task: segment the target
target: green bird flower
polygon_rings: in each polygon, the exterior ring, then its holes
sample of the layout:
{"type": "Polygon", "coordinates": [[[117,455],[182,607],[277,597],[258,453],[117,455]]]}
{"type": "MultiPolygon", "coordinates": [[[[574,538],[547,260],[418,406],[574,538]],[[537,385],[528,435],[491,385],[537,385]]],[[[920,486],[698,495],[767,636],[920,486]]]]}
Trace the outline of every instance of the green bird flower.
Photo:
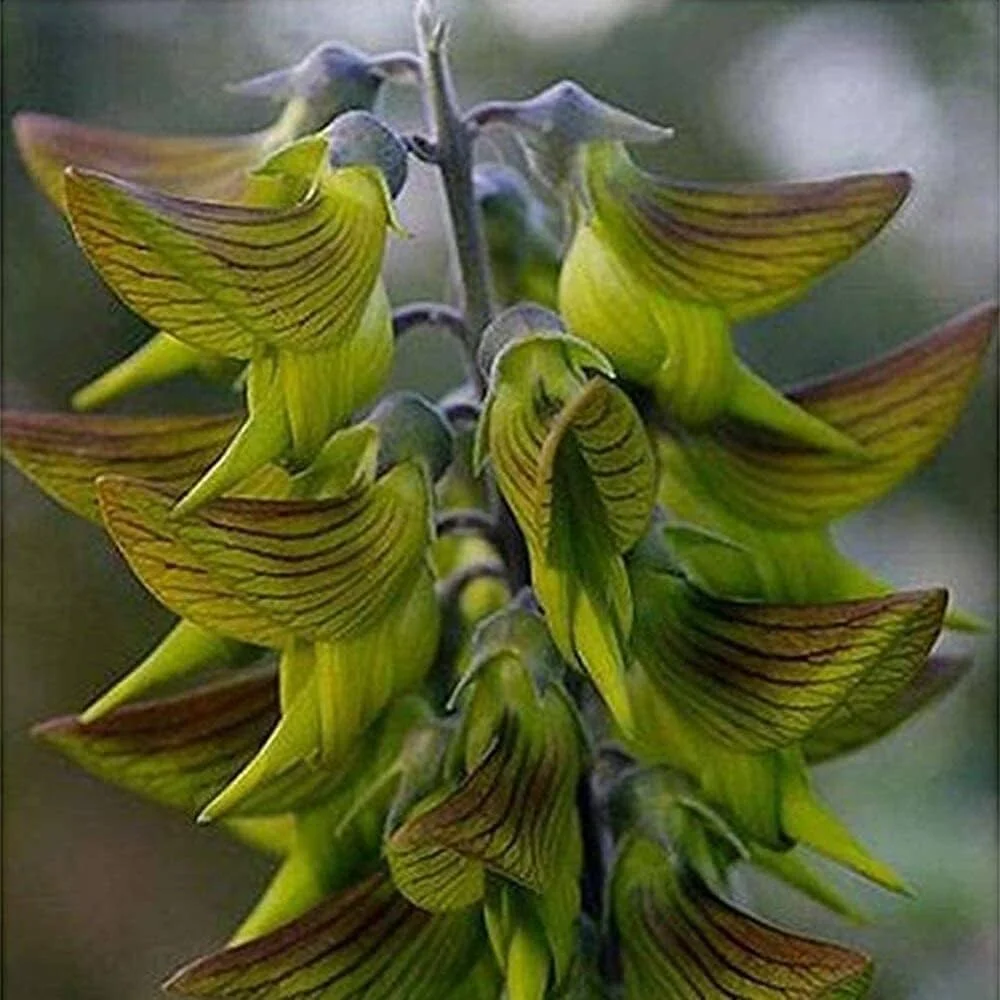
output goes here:
{"type": "MultiPolygon", "coordinates": [[[[251,134],[224,136],[151,136],[80,124],[57,116],[23,111],[12,117],[13,132],[21,157],[33,180],[61,214],[69,215],[63,177],[67,168],[97,172],[168,195],[205,201],[239,203],[253,197],[256,172],[284,147],[323,128],[345,111],[372,109],[386,81],[411,85],[419,79],[419,68],[412,54],[398,53],[369,58],[348,47],[328,44],[317,48],[294,66],[266,74],[229,88],[237,93],[281,102],[283,110],[272,124],[251,134]]],[[[160,330],[143,346],[78,391],[71,401],[81,411],[101,407],[126,393],[192,371],[212,381],[232,384],[242,365],[222,354],[194,346],[160,330]]]]}
{"type": "Polygon", "coordinates": [[[625,650],[633,619],[632,599],[623,556],[643,535],[653,509],[656,470],[645,430],[629,398],[611,380],[614,370],[596,349],[564,333],[557,317],[537,308],[518,308],[502,314],[484,337],[480,364],[490,372],[490,388],[479,427],[478,450],[480,460],[489,457],[498,484],[524,534],[530,552],[532,585],[560,653],[588,673],[620,726],[629,731],[633,722],[625,682],[625,650]]]}
{"type": "Polygon", "coordinates": [[[172,511],[176,494],[153,483],[107,476],[97,482],[104,523],[138,576],[164,604],[198,629],[280,651],[282,719],[260,752],[204,811],[205,820],[232,813],[274,813],[316,798],[339,776],[357,737],[393,698],[420,685],[435,656],[438,632],[438,605],[427,554],[431,538],[431,480],[446,465],[451,436],[431,409],[407,397],[383,404],[367,423],[336,434],[310,469],[290,483],[290,491],[322,499],[237,499],[217,501],[191,517],[178,518],[172,511]]]}
{"type": "Polygon", "coordinates": [[[927,590],[838,603],[787,604],[721,600],[697,588],[679,572],[657,525],[628,558],[636,615],[631,637],[632,668],[628,676],[637,722],[633,744],[638,759],[672,768],[692,778],[700,796],[723,816],[743,841],[780,853],[800,842],[892,890],[903,885],[886,866],[870,858],[811,791],[805,763],[813,738],[821,748],[848,747],[858,738],[857,719],[867,719],[870,726],[889,703],[926,671],[929,653],[940,632],[946,603],[945,591],[927,590]]]}
{"type": "MultiPolygon", "coordinates": [[[[956,423],[973,388],[996,326],[997,305],[988,303],[952,319],[935,330],[858,369],[821,380],[788,394],[796,404],[864,445],[867,457],[861,460],[799,448],[735,424],[710,431],[673,431],[656,436],[660,466],[659,498],[676,518],[730,539],[735,545],[719,547],[692,536],[677,540],[677,550],[688,572],[713,593],[782,602],[834,601],[886,594],[890,585],[839,552],[831,536],[830,525],[881,498],[932,458],[956,423]]],[[[975,627],[976,619],[953,609],[947,622],[954,627],[975,627]]]]}
{"type": "Polygon", "coordinates": [[[195,350],[247,362],[246,389],[249,417],[224,454],[184,499],[185,510],[225,493],[266,463],[283,460],[299,470],[311,463],[329,435],[380,390],[392,358],[391,312],[380,275],[387,230],[395,224],[389,184],[399,185],[405,174],[405,151],[385,128],[358,112],[338,119],[328,137],[309,137],[281,151],[256,173],[250,204],[230,205],[182,199],[100,175],[69,169],[65,180],[68,209],[77,239],[104,278],[124,301],[165,333],[195,350]]]}
{"type": "Polygon", "coordinates": [[[801,296],[817,278],[858,250],[886,224],[904,200],[910,184],[907,174],[862,175],[823,182],[764,186],[695,186],[656,178],[637,168],[621,143],[605,142],[585,145],[580,152],[577,225],[560,274],[559,307],[571,331],[604,350],[623,376],[650,388],[666,416],[684,427],[707,427],[726,419],[770,431],[813,449],[855,454],[861,450],[849,437],[785,399],[739,361],[732,343],[732,324],[774,310],[801,296]]]}
{"type": "Polygon", "coordinates": [[[540,617],[514,604],[486,619],[474,634],[464,676],[454,697],[463,708],[444,751],[430,758],[434,765],[397,803],[384,846],[393,878],[402,893],[419,907],[435,912],[456,910],[476,903],[482,905],[493,951],[511,1000],[542,1000],[567,979],[573,959],[580,905],[579,883],[582,855],[576,797],[586,746],[579,720],[561,681],[562,662],[540,617]]]}

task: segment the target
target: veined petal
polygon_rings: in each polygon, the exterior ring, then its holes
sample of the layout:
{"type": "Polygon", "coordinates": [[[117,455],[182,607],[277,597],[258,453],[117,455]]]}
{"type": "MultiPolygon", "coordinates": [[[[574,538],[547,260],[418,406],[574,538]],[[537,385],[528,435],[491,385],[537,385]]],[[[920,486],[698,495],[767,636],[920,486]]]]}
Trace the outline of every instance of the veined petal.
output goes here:
{"type": "Polygon", "coordinates": [[[450,878],[458,875],[471,891],[484,889],[483,867],[539,893],[550,887],[565,861],[567,838],[573,841],[575,828],[575,790],[579,772],[580,749],[576,742],[576,725],[569,708],[554,688],[540,697],[541,717],[527,720],[511,710],[504,714],[489,746],[451,791],[420,804],[387,841],[386,849],[391,868],[401,890],[417,904],[429,909],[450,908],[456,904],[450,878]]]}
{"type": "Polygon", "coordinates": [[[438,1000],[458,988],[479,959],[483,945],[482,925],[476,914],[468,911],[434,915],[416,908],[396,891],[390,879],[380,872],[334,895],[307,914],[258,939],[206,956],[183,969],[166,984],[167,991],[193,997],[233,1000],[290,1000],[307,996],[335,1000],[438,1000]]]}
{"type": "Polygon", "coordinates": [[[279,124],[251,134],[226,136],[153,136],[82,124],[58,116],[34,112],[19,112],[12,120],[14,135],[21,157],[39,188],[60,211],[66,211],[62,178],[67,166],[98,171],[174,195],[220,201],[238,201],[244,190],[251,170],[291,135],[279,124]]]}
{"type": "Polygon", "coordinates": [[[168,608],[209,630],[261,645],[280,647],[291,637],[331,640],[366,631],[383,617],[424,556],[430,537],[428,488],[422,470],[410,463],[395,467],[373,485],[322,501],[219,500],[182,519],[171,514],[176,495],[153,485],[117,477],[103,477],[98,486],[107,528],[138,576],[168,608]]]}
{"type": "Polygon", "coordinates": [[[248,359],[267,347],[309,352],[345,339],[357,326],[367,306],[381,267],[390,212],[384,178],[374,167],[352,166],[320,173],[306,198],[282,207],[258,207],[182,199],[101,174],[71,169],[66,173],[66,197],[74,233],[89,258],[117,294],[146,320],[191,346],[225,356],[248,359]]]}
{"type": "Polygon", "coordinates": [[[88,724],[75,717],[58,718],[37,726],[32,732],[89,772],[153,800],[194,815],[250,760],[279,716],[276,672],[268,670],[198,687],[182,694],[121,707],[88,724]]]}
{"type": "Polygon", "coordinates": [[[794,744],[840,715],[852,717],[851,701],[875,697],[867,693],[890,673],[918,669],[941,625],[946,595],[941,591],[916,592],[842,603],[789,605],[723,601],[709,596],[676,577],[633,569],[636,616],[632,648],[663,697],[671,700],[720,744],[733,750],[753,753],[794,744]]]}
{"type": "Polygon", "coordinates": [[[691,185],[654,177],[636,168],[621,143],[596,143],[584,150],[584,185],[593,211],[612,231],[615,244],[637,270],[666,297],[720,306],[732,322],[774,310],[803,294],[814,281],[869,242],[899,209],[910,188],[910,177],[903,173],[857,175],[819,182],[760,185],[691,185]]]}
{"type": "MultiPolygon", "coordinates": [[[[537,516],[540,544],[547,544],[550,532],[553,502],[552,492],[557,479],[554,466],[559,460],[560,449],[568,437],[572,436],[604,516],[604,522],[618,551],[623,552],[632,547],[646,530],[655,501],[656,472],[652,451],[640,418],[626,395],[605,378],[598,376],[590,379],[559,413],[546,438],[539,458],[537,516]]],[[[573,488],[582,488],[583,484],[574,483],[573,488]]]]}
{"type": "Polygon", "coordinates": [[[722,899],[690,869],[677,867],[662,846],[646,838],[632,835],[623,843],[611,877],[612,916],[623,957],[626,1000],[647,1000],[655,995],[710,1000],[723,996],[735,1000],[857,1000],[867,994],[873,970],[869,958],[843,947],[809,938],[770,925],[722,899]]]}
{"type": "Polygon", "coordinates": [[[993,303],[964,313],[927,335],[849,373],[840,373],[788,394],[789,399],[864,446],[867,459],[855,460],[840,454],[802,449],[742,424],[726,424],[709,433],[662,436],[659,449],[669,475],[693,476],[735,512],[754,523],[790,527],[819,526],[870,504],[891,490],[935,453],[955,424],[967,400],[996,325],[997,307],[993,303]]]}
{"type": "Polygon", "coordinates": [[[873,698],[862,705],[860,698],[849,698],[842,709],[808,737],[804,747],[807,759],[812,763],[817,763],[858,750],[882,738],[951,690],[970,671],[972,658],[933,655],[897,689],[880,700],[873,698]]]}
{"type": "Polygon", "coordinates": [[[127,475],[182,489],[194,482],[206,467],[220,454],[239,423],[239,416],[173,417],[93,416],[10,412],[5,412],[0,423],[5,457],[52,498],[71,511],[96,522],[100,521],[95,482],[102,475],[127,475]]]}

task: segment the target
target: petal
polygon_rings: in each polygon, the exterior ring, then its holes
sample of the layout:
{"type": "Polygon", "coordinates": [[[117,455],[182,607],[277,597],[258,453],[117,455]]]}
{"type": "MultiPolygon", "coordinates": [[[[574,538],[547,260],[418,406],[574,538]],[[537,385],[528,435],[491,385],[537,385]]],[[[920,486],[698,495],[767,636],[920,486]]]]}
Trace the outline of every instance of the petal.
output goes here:
{"type": "Polygon", "coordinates": [[[866,506],[888,493],[935,453],[954,426],[969,397],[995,328],[998,309],[992,303],[964,313],[921,338],[852,372],[838,374],[791,393],[788,398],[860,443],[868,456],[861,462],[842,455],[802,449],[744,425],[729,424],[709,433],[661,437],[659,448],[669,476],[693,477],[741,516],[756,523],[791,527],[820,526],[866,506]]]}
{"type": "Polygon", "coordinates": [[[935,655],[926,659],[922,668],[910,674],[908,680],[882,700],[849,698],[843,710],[810,735],[805,745],[806,758],[814,764],[858,750],[882,738],[945,695],[967,675],[973,664],[972,658],[935,655]]]}
{"type": "Polygon", "coordinates": [[[78,123],[62,117],[34,112],[19,112],[13,119],[14,136],[21,156],[36,183],[53,204],[62,211],[66,210],[62,176],[68,166],[98,171],[176,195],[212,200],[237,201],[244,190],[249,172],[284,140],[283,129],[275,127],[244,135],[220,136],[151,136],[78,123]]]}
{"type": "Polygon", "coordinates": [[[451,989],[457,989],[478,960],[483,943],[481,923],[473,913],[430,914],[416,908],[396,892],[387,876],[378,874],[337,893],[305,915],[260,938],[199,959],[179,972],[165,985],[168,991],[193,997],[233,1000],[290,1000],[307,996],[335,1000],[403,1000],[438,1000],[451,989]]]}
{"type": "Polygon", "coordinates": [[[762,185],[692,185],[654,177],[638,169],[619,142],[589,146],[584,155],[585,186],[595,214],[609,227],[616,247],[663,295],[680,300],[716,304],[733,322],[775,310],[802,295],[814,281],[869,242],[897,211],[910,189],[910,178],[905,172],[859,175],[818,182],[762,185]]]}
{"type": "Polygon", "coordinates": [[[239,416],[180,417],[85,416],[4,412],[1,425],[5,457],[50,496],[66,508],[93,521],[100,521],[95,482],[102,475],[127,475],[176,488],[188,487],[221,452],[239,423],[239,416]]]}
{"type": "Polygon", "coordinates": [[[414,464],[398,465],[370,488],[357,488],[334,499],[315,501],[220,500],[183,519],[172,514],[175,495],[147,483],[109,476],[99,482],[102,513],[110,533],[137,575],[168,608],[207,629],[264,646],[279,647],[292,637],[332,640],[365,631],[385,616],[420,563],[430,539],[428,491],[423,473],[414,464]]]}
{"type": "MultiPolygon", "coordinates": [[[[568,437],[572,436],[604,516],[603,520],[618,551],[623,552],[632,547],[646,530],[655,501],[656,470],[652,451],[641,420],[625,393],[603,377],[594,377],[563,407],[546,437],[539,461],[536,521],[542,546],[547,543],[551,525],[554,486],[557,480],[554,467],[559,460],[560,449],[568,437]]],[[[583,488],[584,483],[575,483],[574,488],[583,488]]]]}
{"type": "Polygon", "coordinates": [[[113,290],[144,319],[193,347],[229,357],[249,359],[266,347],[310,351],[344,339],[356,328],[366,308],[381,267],[388,216],[386,184],[374,167],[350,167],[322,173],[305,199],[284,207],[237,206],[178,198],[105,175],[72,169],[66,175],[66,196],[74,232],[83,249],[113,290]]]}
{"type": "Polygon", "coordinates": [[[459,874],[471,890],[475,870],[484,867],[537,892],[545,892],[565,862],[566,838],[572,834],[579,760],[575,723],[566,704],[553,688],[544,697],[544,720],[523,720],[513,712],[505,713],[487,750],[449,794],[419,806],[389,838],[386,848],[395,879],[397,870],[406,877],[396,883],[417,904],[432,909],[454,906],[448,877],[459,874]]]}
{"type": "Polygon", "coordinates": [[[377,628],[333,643],[321,643],[312,648],[298,642],[287,649],[281,661],[282,717],[259,752],[205,808],[199,818],[205,822],[228,816],[272,814],[314,806],[357,767],[358,756],[368,749],[362,744],[373,740],[369,732],[396,698],[420,685],[432,663],[438,646],[438,608],[429,572],[425,570],[411,592],[377,628]]]}
{"type": "Polygon", "coordinates": [[[635,836],[624,844],[612,875],[612,912],[624,964],[626,1000],[646,1000],[652,996],[745,1000],[854,1000],[866,995],[871,979],[871,961],[865,956],[841,946],[809,938],[770,925],[721,898],[690,869],[677,870],[662,846],[635,836]]]}
{"type": "Polygon", "coordinates": [[[251,758],[278,717],[278,686],[273,669],[199,687],[182,694],[121,707],[88,724],[75,717],[58,718],[35,727],[33,734],[47,742],[92,774],[169,806],[194,815],[222,789],[243,764],[251,758]]]}
{"type": "Polygon", "coordinates": [[[939,630],[946,602],[944,591],[904,593],[888,597],[829,604],[786,605],[720,601],[667,574],[632,574],[637,609],[632,646],[655,686],[718,742],[732,750],[754,753],[794,744],[841,712],[850,719],[852,697],[864,698],[885,672],[916,670],[926,654],[926,643],[913,640],[918,633],[933,640],[939,630]]]}

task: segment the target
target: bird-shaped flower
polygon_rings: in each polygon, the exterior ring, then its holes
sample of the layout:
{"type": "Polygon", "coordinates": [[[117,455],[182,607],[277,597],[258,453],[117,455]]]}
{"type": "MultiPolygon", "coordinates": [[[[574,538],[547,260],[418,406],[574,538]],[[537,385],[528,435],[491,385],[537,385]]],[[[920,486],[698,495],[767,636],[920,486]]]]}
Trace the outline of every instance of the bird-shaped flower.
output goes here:
{"type": "Polygon", "coordinates": [[[432,535],[430,484],[447,462],[451,436],[434,412],[411,396],[384,402],[366,423],[334,435],[312,467],[288,483],[292,499],[232,499],[216,501],[190,517],[179,518],[171,511],[176,493],[151,483],[119,477],[101,477],[97,489],[105,524],[137,575],[166,606],[190,623],[213,634],[280,651],[282,719],[261,751],[204,811],[205,819],[232,814],[273,814],[316,799],[340,776],[355,740],[395,696],[419,686],[437,650],[438,604],[427,556],[432,535]]]}
{"type": "Polygon", "coordinates": [[[481,460],[489,456],[497,481],[524,534],[530,554],[532,584],[560,654],[589,674],[620,726],[629,730],[632,718],[625,686],[625,649],[633,618],[632,600],[623,556],[643,535],[653,508],[656,470],[645,430],[628,396],[612,382],[613,372],[606,358],[589,345],[566,334],[554,314],[530,306],[510,310],[499,317],[484,336],[481,367],[490,372],[490,387],[479,429],[478,452],[481,460]]]}
{"type": "Polygon", "coordinates": [[[724,817],[744,842],[781,854],[800,842],[892,890],[902,885],[889,868],[869,857],[811,790],[806,767],[815,740],[821,758],[864,742],[880,728],[898,723],[898,693],[926,673],[929,653],[940,632],[947,598],[943,590],[914,591],[852,601],[788,604],[725,600],[709,595],[686,579],[673,561],[659,524],[654,526],[628,559],[635,614],[630,646],[632,661],[628,677],[636,718],[635,755],[642,761],[667,766],[690,777],[699,795],[724,817]]]}
{"type": "MultiPolygon", "coordinates": [[[[976,383],[978,373],[996,327],[997,305],[988,303],[952,319],[926,335],[851,372],[834,375],[788,394],[797,405],[857,440],[867,450],[865,460],[811,451],[731,423],[711,431],[685,431],[675,427],[656,436],[660,471],[659,497],[676,518],[731,539],[733,546],[708,544],[694,535],[677,539],[677,549],[687,571],[707,588],[721,595],[794,603],[844,600],[888,593],[889,585],[839,552],[831,536],[830,525],[883,497],[932,458],[957,422],[976,383]]],[[[974,618],[953,609],[947,622],[954,627],[974,626],[974,618]]]]}
{"type": "Polygon", "coordinates": [[[576,796],[586,746],[579,720],[561,681],[563,664],[540,617],[514,604],[483,621],[474,635],[464,677],[455,696],[462,710],[445,749],[397,803],[385,843],[392,878],[404,895],[421,908],[443,913],[475,904],[483,906],[494,956],[506,982],[508,996],[522,1000],[539,1000],[556,992],[568,975],[575,946],[580,905],[579,882],[582,854],[576,796]]]}
{"type": "Polygon", "coordinates": [[[362,111],[340,117],[327,135],[306,138],[282,150],[256,172],[245,204],[231,205],[178,198],[111,177],[70,168],[65,181],[68,210],[77,240],[102,275],[127,304],[165,333],[196,350],[245,362],[248,418],[223,455],[185,497],[181,507],[188,510],[231,489],[263,465],[277,460],[299,470],[310,464],[330,434],[379,391],[392,357],[391,313],[380,275],[387,231],[395,224],[391,196],[405,178],[406,151],[390,131],[362,111]]]}

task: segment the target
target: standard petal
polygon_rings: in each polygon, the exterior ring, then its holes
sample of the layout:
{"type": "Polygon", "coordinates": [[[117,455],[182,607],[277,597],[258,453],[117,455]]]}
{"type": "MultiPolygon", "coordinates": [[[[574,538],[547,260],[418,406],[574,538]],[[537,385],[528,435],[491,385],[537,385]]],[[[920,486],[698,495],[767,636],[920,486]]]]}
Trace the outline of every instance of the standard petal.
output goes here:
{"type": "Polygon", "coordinates": [[[612,875],[611,892],[614,927],[621,947],[627,1000],[644,1000],[656,996],[712,1000],[722,996],[736,1000],[856,1000],[867,994],[873,969],[868,957],[841,946],[809,938],[775,927],[736,907],[718,895],[691,870],[678,867],[661,845],[636,835],[623,844],[612,875]]]}
{"type": "Polygon", "coordinates": [[[389,838],[386,849],[395,878],[398,869],[405,877],[398,884],[413,901],[429,909],[449,908],[456,904],[450,878],[461,874],[465,885],[479,869],[479,894],[483,887],[481,872],[484,868],[540,893],[550,887],[565,862],[566,839],[572,835],[579,756],[575,724],[560,696],[552,690],[544,696],[545,721],[526,721],[507,711],[485,753],[450,792],[417,808],[389,838]]]}
{"type": "Polygon", "coordinates": [[[692,185],[654,177],[638,169],[620,143],[593,144],[584,154],[584,183],[595,213],[608,228],[616,247],[652,285],[667,297],[719,306],[733,322],[777,309],[803,294],[814,281],[869,242],[899,209],[911,186],[907,173],[865,174],[818,182],[759,185],[692,185]]]}
{"type": "Polygon", "coordinates": [[[456,990],[478,961],[483,945],[482,924],[475,913],[464,911],[446,914],[431,914],[414,907],[397,892],[386,875],[376,874],[336,894],[303,916],[262,937],[199,959],[176,974],[166,985],[167,991],[191,997],[233,1000],[291,1000],[308,996],[330,1000],[438,1000],[456,990]]]}
{"type": "Polygon", "coordinates": [[[175,494],[146,483],[115,477],[101,479],[99,489],[105,524],[137,575],[167,607],[205,628],[263,646],[280,647],[292,637],[330,640],[362,632],[380,620],[394,603],[420,563],[430,539],[428,488],[422,471],[413,464],[399,465],[370,487],[354,489],[334,499],[312,501],[220,500],[182,519],[172,514],[175,494]]]}
{"type": "MultiPolygon", "coordinates": [[[[646,530],[655,501],[656,471],[652,450],[640,417],[624,392],[605,378],[599,376],[590,379],[559,413],[545,440],[538,461],[537,522],[542,546],[547,544],[552,514],[552,491],[557,480],[555,465],[565,441],[571,436],[586,469],[596,497],[604,514],[604,522],[618,551],[623,552],[632,547],[646,530]]],[[[582,488],[582,484],[573,484],[573,488],[582,488]]]]}
{"type": "Polygon", "coordinates": [[[100,519],[95,480],[102,475],[126,475],[182,490],[193,483],[222,452],[239,423],[239,416],[175,417],[90,416],[10,412],[3,413],[0,423],[5,457],[58,503],[75,513],[99,523],[100,519]]]}
{"type": "Polygon", "coordinates": [[[390,209],[384,180],[374,167],[354,166],[322,173],[304,199],[283,207],[251,207],[177,198],[106,175],[72,169],[66,173],[66,197],[74,233],[90,260],[116,293],[145,320],[191,346],[228,357],[247,359],[268,348],[310,351],[345,339],[359,325],[381,268],[390,209]]]}
{"type": "Polygon", "coordinates": [[[867,693],[885,682],[882,675],[918,670],[940,628],[946,600],[943,591],[914,592],[841,603],[789,605],[723,601],[713,598],[675,577],[634,570],[632,579],[637,611],[631,647],[664,698],[670,699],[714,739],[731,750],[754,753],[794,744],[839,716],[853,717],[852,701],[879,697],[867,693]]]}

